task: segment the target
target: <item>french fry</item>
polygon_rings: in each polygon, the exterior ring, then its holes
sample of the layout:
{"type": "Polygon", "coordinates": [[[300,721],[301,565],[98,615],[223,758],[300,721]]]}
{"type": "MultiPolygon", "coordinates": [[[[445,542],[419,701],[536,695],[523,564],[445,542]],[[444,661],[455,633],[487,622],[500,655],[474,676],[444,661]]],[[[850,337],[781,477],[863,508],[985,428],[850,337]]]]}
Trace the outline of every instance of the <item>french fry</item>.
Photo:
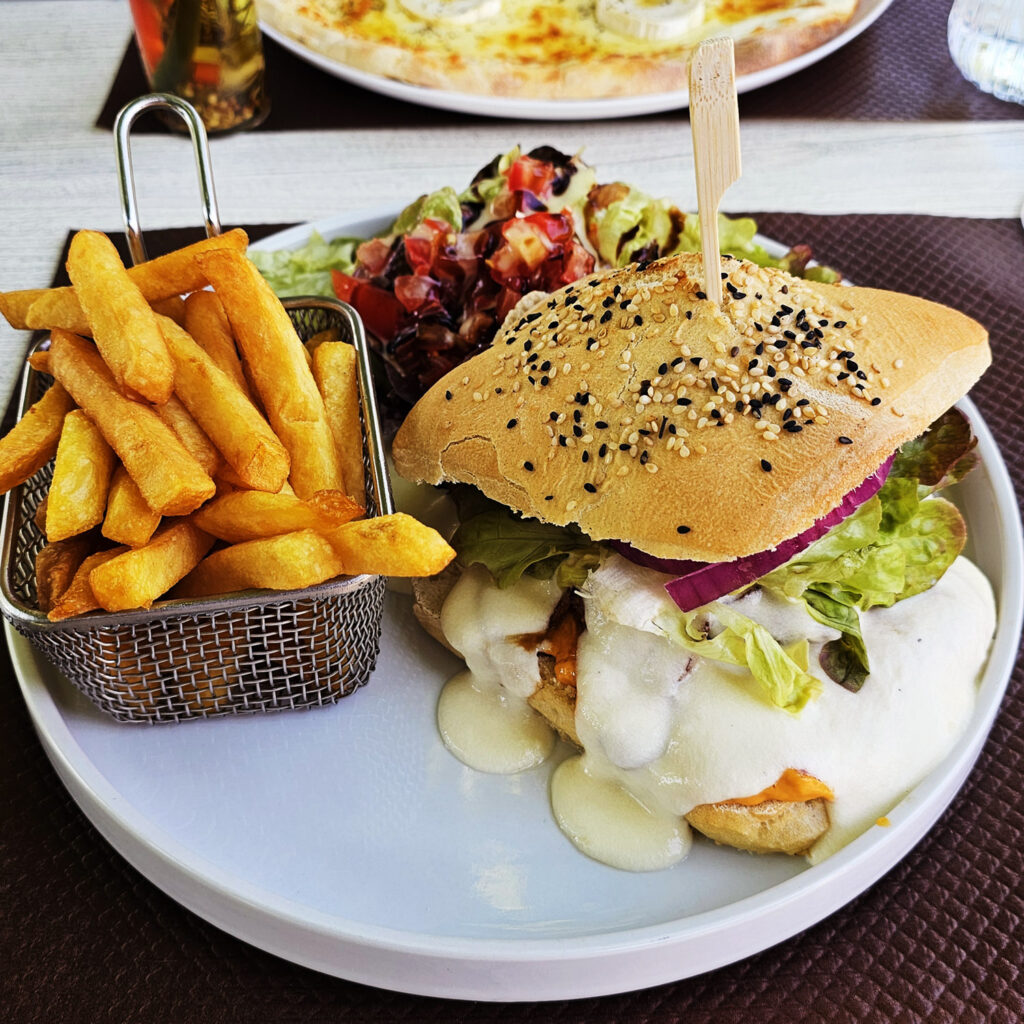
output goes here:
{"type": "Polygon", "coordinates": [[[48,502],[48,495],[44,495],[33,513],[33,520],[36,527],[40,533],[45,536],[45,530],[46,514],[48,502]]]}
{"type": "Polygon", "coordinates": [[[29,355],[27,362],[36,372],[50,376],[49,357],[49,350],[39,349],[29,355]]]}
{"type": "Polygon", "coordinates": [[[192,292],[185,300],[185,329],[200,347],[204,349],[216,365],[230,377],[251,401],[252,395],[237,350],[228,319],[221,302],[215,292],[206,290],[192,292]]]}
{"type": "Polygon", "coordinates": [[[293,495],[268,493],[251,490],[239,490],[219,497],[205,505],[194,514],[194,520],[201,529],[232,544],[309,529],[324,532],[364,514],[364,509],[341,492],[320,492],[307,502],[293,495]]]}
{"type": "Polygon", "coordinates": [[[113,452],[97,428],[82,410],[74,409],[65,418],[54,464],[53,476],[47,497],[46,536],[49,541],[59,541],[85,532],[103,521],[110,482],[115,463],[113,452]]]}
{"type": "Polygon", "coordinates": [[[329,542],[311,529],[245,542],[212,552],[175,590],[175,597],[198,597],[249,589],[265,589],[284,590],[300,589],[326,581],[344,572],[340,559],[329,542]]]}
{"type": "Polygon", "coordinates": [[[148,543],[161,521],[161,516],[151,510],[145,502],[137,485],[123,466],[119,465],[114,472],[109,489],[106,513],[101,530],[103,536],[112,541],[133,548],[142,546],[148,543]]]}
{"type": "Polygon", "coordinates": [[[188,409],[177,396],[173,395],[166,403],[155,408],[158,416],[172,431],[209,476],[213,477],[222,472],[226,465],[223,457],[217,448],[192,416],[188,409]]]}
{"type": "Polygon", "coordinates": [[[183,328],[185,323],[185,300],[177,295],[167,299],[150,301],[150,307],[155,313],[169,318],[183,328]]]}
{"type": "Polygon", "coordinates": [[[290,465],[289,453],[262,416],[230,378],[184,330],[165,317],[158,321],[174,361],[176,394],[247,487],[276,493],[288,478],[290,465]]]}
{"type": "Polygon", "coordinates": [[[455,556],[455,552],[436,531],[403,512],[371,519],[355,521],[333,529],[324,534],[337,552],[347,574],[356,575],[365,573],[404,577],[430,576],[440,572],[455,556]]]}
{"type": "Polygon", "coordinates": [[[309,366],[305,350],[283,306],[254,265],[240,253],[228,251],[202,253],[195,258],[222,301],[240,351],[270,423],[291,457],[290,483],[301,498],[321,490],[344,490],[344,478],[322,400],[309,366]]]}
{"type": "Polygon", "coordinates": [[[342,468],[346,492],[356,501],[365,502],[365,486],[363,457],[363,442],[355,348],[341,341],[320,343],[313,351],[313,373],[323,399],[342,468]]]}
{"type": "Polygon", "coordinates": [[[98,349],[118,384],[137,392],[153,403],[160,404],[167,401],[173,390],[175,369],[154,313],[137,286],[128,275],[113,245],[104,234],[92,231],[78,231],[71,241],[67,266],[75,291],[88,320],[98,349]]]}
{"type": "Polygon", "coordinates": [[[95,546],[94,535],[86,534],[46,544],[35,555],[37,605],[40,611],[49,612],[68,588],[79,567],[95,546]]]}
{"type": "MultiPolygon", "coordinates": [[[[149,303],[203,289],[207,284],[193,258],[196,253],[214,249],[227,248],[244,251],[248,244],[248,237],[242,229],[235,229],[129,268],[127,273],[149,303]]],[[[22,315],[23,323],[11,325],[36,329],[50,330],[60,328],[74,333],[88,335],[92,331],[75,290],[71,287],[47,289],[34,290],[32,301],[22,315]]],[[[29,292],[15,292],[7,294],[16,312],[25,302],[29,292]]]]}
{"type": "Polygon", "coordinates": [[[67,332],[54,330],[51,340],[51,363],[53,374],[91,418],[137,484],[148,506],[163,515],[185,515],[214,495],[216,489],[212,479],[151,408],[129,400],[120,393],[109,370],[92,344],[67,332]]]}
{"type": "Polygon", "coordinates": [[[27,289],[15,291],[0,292],[0,312],[12,327],[19,330],[28,328],[28,313],[32,305],[42,296],[47,293],[48,289],[27,289]]]}
{"type": "Polygon", "coordinates": [[[65,416],[73,407],[73,399],[63,387],[55,385],[44,394],[0,441],[0,493],[5,493],[31,477],[51,459],[56,452],[65,416]]]}
{"type": "Polygon", "coordinates": [[[84,559],[76,571],[69,585],[52,606],[47,615],[51,621],[59,621],[96,610],[100,607],[90,583],[90,574],[94,569],[128,549],[117,547],[89,555],[84,559]]]}
{"type": "Polygon", "coordinates": [[[138,608],[149,608],[153,602],[168,591],[200,562],[213,544],[213,538],[199,529],[190,520],[184,519],[161,527],[149,543],[142,547],[128,550],[92,569],[89,574],[89,583],[99,606],[108,611],[120,611],[138,608]]]}

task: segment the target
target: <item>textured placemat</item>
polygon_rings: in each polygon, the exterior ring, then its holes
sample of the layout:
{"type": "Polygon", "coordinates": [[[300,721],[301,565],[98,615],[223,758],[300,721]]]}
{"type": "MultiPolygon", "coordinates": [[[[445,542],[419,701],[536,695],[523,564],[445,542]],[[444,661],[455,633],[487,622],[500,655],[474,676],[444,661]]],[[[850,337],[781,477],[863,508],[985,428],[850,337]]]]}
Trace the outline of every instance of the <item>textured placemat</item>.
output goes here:
{"type": "MultiPolygon", "coordinates": [[[[740,96],[740,114],[745,117],[823,118],[898,121],[943,120],[994,120],[1024,118],[1024,106],[1001,101],[976,89],[963,79],[949,57],[946,39],[946,20],[950,5],[949,0],[895,0],[887,11],[865,32],[833,54],[792,77],[740,96]]],[[[268,91],[273,106],[263,129],[276,131],[379,127],[409,127],[468,124],[480,121],[479,117],[420,106],[386,97],[342,81],[322,71],[265,37],[268,91]]],[[[134,42],[128,48],[96,124],[109,129],[120,106],[148,90],[134,42]]],[[[138,131],[166,131],[157,118],[145,117],[138,122],[138,131]]]]}
{"type": "MultiPolygon", "coordinates": [[[[34,735],[5,650],[0,657],[0,1019],[16,1024],[64,1022],[155,1024],[200,1021],[204,1024],[399,1020],[438,1023],[624,1021],[633,1024],[776,1024],[915,1021],[1002,1024],[1024,1021],[1024,746],[1024,661],[1019,660],[1002,710],[974,772],[937,825],[900,864],[859,898],[817,925],[760,955],[708,974],[641,992],[570,1002],[516,1005],[454,1002],[387,993],[315,973],[265,954],[218,931],[172,901],[127,865],[95,832],[62,787],[34,735]]],[[[774,214],[757,217],[764,232],[780,239],[809,242],[819,256],[862,284],[901,288],[954,304],[985,321],[991,330],[996,365],[972,393],[1001,445],[1019,493],[1024,485],[1024,367],[1018,355],[1024,335],[1024,236],[1016,220],[982,221],[911,216],[833,217],[774,214]]],[[[154,254],[180,243],[181,234],[152,231],[147,237],[154,254]]]]}

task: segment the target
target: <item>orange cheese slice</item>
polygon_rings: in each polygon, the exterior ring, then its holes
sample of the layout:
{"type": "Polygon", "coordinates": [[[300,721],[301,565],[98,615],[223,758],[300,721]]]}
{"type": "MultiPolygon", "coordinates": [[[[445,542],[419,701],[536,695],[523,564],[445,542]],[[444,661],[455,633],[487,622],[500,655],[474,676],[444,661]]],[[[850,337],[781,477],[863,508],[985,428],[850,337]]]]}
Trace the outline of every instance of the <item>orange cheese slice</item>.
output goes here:
{"type": "Polygon", "coordinates": [[[755,795],[727,800],[722,802],[728,804],[751,806],[773,800],[791,802],[804,802],[817,798],[834,799],[834,795],[829,786],[812,775],[797,769],[786,769],[775,783],[755,795]]]}

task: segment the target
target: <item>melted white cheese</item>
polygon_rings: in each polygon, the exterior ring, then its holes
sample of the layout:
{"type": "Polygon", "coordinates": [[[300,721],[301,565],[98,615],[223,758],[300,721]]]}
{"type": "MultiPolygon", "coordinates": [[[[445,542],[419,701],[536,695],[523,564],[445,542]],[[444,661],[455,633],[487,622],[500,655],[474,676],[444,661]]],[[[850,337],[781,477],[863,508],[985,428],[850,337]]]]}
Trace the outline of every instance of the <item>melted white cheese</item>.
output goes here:
{"type": "MultiPolygon", "coordinates": [[[[737,609],[763,623],[785,643],[801,635],[811,642],[811,671],[823,678],[823,694],[795,716],[772,706],[748,672],[694,657],[662,638],[653,621],[672,607],[662,588],[664,577],[614,557],[590,577],[585,592],[587,627],[578,644],[576,727],[586,754],[555,773],[551,794],[559,825],[582,850],[597,859],[636,871],[667,865],[684,856],[690,840],[682,817],[696,805],[754,794],[776,781],[787,767],[807,771],[832,787],[831,827],[810,853],[818,862],[860,834],[886,813],[951,750],[973,711],[977,681],[995,625],[994,601],[988,581],[970,562],[960,557],[932,590],[888,608],[862,614],[862,627],[872,672],[859,693],[851,693],[826,678],[816,664],[820,644],[834,635],[810,618],[798,604],[763,596],[744,598],[737,609]]],[[[446,603],[441,621],[447,637],[465,655],[476,688],[525,701],[540,680],[535,655],[507,638],[509,634],[542,631],[559,596],[554,586],[527,579],[507,592],[495,589],[482,569],[465,574],[446,603]]]]}

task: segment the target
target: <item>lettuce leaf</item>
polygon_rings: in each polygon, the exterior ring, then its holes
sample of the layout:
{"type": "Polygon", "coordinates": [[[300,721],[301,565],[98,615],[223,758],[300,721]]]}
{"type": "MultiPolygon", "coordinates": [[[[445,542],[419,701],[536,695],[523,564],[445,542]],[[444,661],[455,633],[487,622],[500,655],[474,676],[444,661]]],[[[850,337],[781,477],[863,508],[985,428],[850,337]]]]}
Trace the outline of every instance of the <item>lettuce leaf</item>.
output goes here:
{"type": "Polygon", "coordinates": [[[860,628],[859,612],[890,605],[930,589],[937,582],[960,553],[966,541],[966,526],[956,506],[935,494],[941,488],[962,478],[974,463],[976,441],[965,416],[954,408],[942,416],[924,434],[900,448],[881,491],[817,542],[757,582],[761,586],[790,598],[802,599],[811,617],[841,631],[842,637],[825,645],[819,662],[831,678],[852,690],[860,689],[870,670],[860,628]]]}
{"type": "Polygon", "coordinates": [[[525,574],[544,579],[555,579],[559,586],[568,587],[582,584],[590,570],[595,567],[600,559],[603,549],[574,526],[563,527],[520,517],[504,506],[489,501],[486,507],[467,518],[461,523],[450,541],[463,565],[478,563],[487,567],[499,588],[511,587],[525,574]]]}
{"type": "Polygon", "coordinates": [[[311,295],[334,295],[330,273],[332,269],[348,273],[355,265],[355,253],[361,239],[343,237],[327,241],[315,230],[306,244],[298,249],[270,251],[250,250],[248,256],[280,298],[311,295]]]}
{"type": "Polygon", "coordinates": [[[672,642],[698,656],[748,669],[773,704],[791,713],[797,713],[821,691],[821,682],[806,671],[806,645],[786,651],[765,627],[720,602],[713,602],[693,612],[660,618],[657,624],[672,642]],[[707,635],[702,626],[710,612],[724,628],[713,636],[707,635]]]}
{"type": "Polygon", "coordinates": [[[409,233],[428,218],[445,222],[455,230],[462,230],[462,209],[460,199],[453,188],[446,186],[434,192],[423,195],[403,209],[389,229],[387,236],[392,238],[409,233]]]}

